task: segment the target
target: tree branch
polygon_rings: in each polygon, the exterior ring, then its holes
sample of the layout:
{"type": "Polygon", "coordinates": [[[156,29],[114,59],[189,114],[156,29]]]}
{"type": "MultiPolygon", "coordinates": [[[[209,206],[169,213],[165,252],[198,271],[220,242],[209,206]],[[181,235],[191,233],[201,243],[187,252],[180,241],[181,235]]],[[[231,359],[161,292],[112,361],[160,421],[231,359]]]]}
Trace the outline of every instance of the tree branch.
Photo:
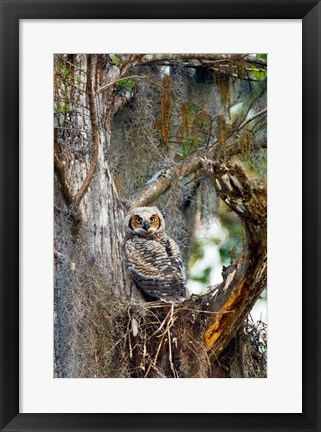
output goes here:
{"type": "Polygon", "coordinates": [[[128,70],[138,64],[144,56],[143,54],[130,54],[124,58],[120,66],[120,76],[123,77],[124,77],[128,70]]]}
{"type": "MultiPolygon", "coordinates": [[[[141,57],[138,63],[142,65],[144,64],[155,63],[165,61],[189,61],[194,60],[198,61],[202,63],[211,62],[226,62],[230,60],[232,56],[231,54],[202,54],[196,53],[198,54],[155,54],[145,55],[141,57]]],[[[244,56],[244,61],[247,63],[255,64],[257,65],[267,67],[267,60],[249,54],[244,56]]]]}
{"type": "Polygon", "coordinates": [[[266,187],[249,180],[241,167],[236,165],[232,166],[228,164],[218,164],[203,158],[204,168],[216,189],[217,193],[239,217],[245,226],[246,236],[243,252],[236,263],[225,270],[222,283],[216,288],[215,293],[211,292],[202,298],[202,303],[207,305],[207,310],[216,310],[220,312],[212,319],[208,318],[204,334],[204,339],[207,349],[217,358],[227,346],[236,333],[262,292],[266,288],[267,274],[267,206],[266,187]]]}
{"type": "Polygon", "coordinates": [[[157,199],[164,192],[169,189],[174,179],[186,176],[194,172],[201,167],[201,158],[195,153],[193,153],[182,162],[184,163],[176,163],[173,167],[159,171],[147,182],[145,186],[138,191],[130,199],[131,206],[136,207],[149,205],[157,199]]]}
{"type": "MultiPolygon", "coordinates": [[[[198,152],[192,152],[183,162],[175,164],[173,167],[159,171],[140,189],[130,198],[130,205],[134,207],[147,206],[151,204],[162,194],[168,190],[175,179],[185,177],[193,173],[202,167],[201,157],[198,152]]],[[[227,148],[227,156],[232,156],[241,152],[241,148],[239,143],[234,143],[227,148]]],[[[218,150],[218,143],[216,139],[214,144],[210,147],[206,153],[206,157],[210,159],[214,159],[218,150]]],[[[266,141],[262,142],[257,142],[253,145],[255,150],[266,148],[266,141]]],[[[237,128],[229,138],[240,129],[237,128]]],[[[253,120],[254,116],[249,120],[249,122],[253,120]]]]}
{"type": "Polygon", "coordinates": [[[256,64],[257,65],[266,67],[267,65],[267,59],[260,58],[250,54],[246,56],[245,57],[245,61],[248,63],[256,64]]]}
{"type": "Polygon", "coordinates": [[[237,132],[243,128],[249,123],[258,117],[259,117],[267,113],[267,108],[264,109],[253,115],[250,119],[244,120],[236,130],[236,132],[237,132]]]}
{"type": "Polygon", "coordinates": [[[222,61],[228,61],[231,55],[225,54],[202,54],[196,53],[198,54],[153,54],[145,55],[140,59],[139,64],[145,64],[158,62],[163,61],[173,61],[196,60],[201,62],[206,61],[211,61],[215,60],[222,61]]]}
{"type": "Polygon", "coordinates": [[[97,94],[98,94],[107,88],[125,80],[130,79],[132,80],[139,79],[149,82],[153,85],[157,86],[158,88],[162,88],[162,85],[148,78],[148,76],[142,75],[127,75],[127,76],[120,78],[101,87],[97,90],[97,94]]]}

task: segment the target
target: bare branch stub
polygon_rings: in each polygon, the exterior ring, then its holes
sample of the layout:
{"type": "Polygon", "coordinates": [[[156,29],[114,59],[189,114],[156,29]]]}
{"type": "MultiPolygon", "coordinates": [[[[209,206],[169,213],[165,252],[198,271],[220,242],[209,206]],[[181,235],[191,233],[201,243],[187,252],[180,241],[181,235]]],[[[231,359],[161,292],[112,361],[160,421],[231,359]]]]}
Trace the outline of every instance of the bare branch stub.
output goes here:
{"type": "Polygon", "coordinates": [[[174,180],[175,179],[185,177],[194,172],[201,167],[201,158],[195,153],[193,153],[182,162],[176,164],[170,168],[158,172],[140,189],[131,197],[130,202],[132,206],[147,206],[151,204],[163,193],[170,188],[174,180]]]}
{"type": "Polygon", "coordinates": [[[125,75],[129,69],[133,67],[140,62],[140,60],[145,56],[141,54],[128,54],[123,60],[120,67],[120,75],[121,77],[125,76],[125,75]]]}
{"type": "Polygon", "coordinates": [[[266,288],[267,274],[267,210],[266,187],[249,180],[242,168],[238,165],[220,164],[204,159],[203,164],[206,171],[215,186],[217,193],[240,218],[245,226],[246,236],[243,252],[236,263],[224,270],[223,281],[215,292],[211,292],[202,298],[202,302],[206,303],[208,310],[216,310],[220,312],[212,319],[207,319],[206,329],[204,333],[204,340],[208,350],[217,358],[227,346],[250,311],[261,293],[266,288]]]}

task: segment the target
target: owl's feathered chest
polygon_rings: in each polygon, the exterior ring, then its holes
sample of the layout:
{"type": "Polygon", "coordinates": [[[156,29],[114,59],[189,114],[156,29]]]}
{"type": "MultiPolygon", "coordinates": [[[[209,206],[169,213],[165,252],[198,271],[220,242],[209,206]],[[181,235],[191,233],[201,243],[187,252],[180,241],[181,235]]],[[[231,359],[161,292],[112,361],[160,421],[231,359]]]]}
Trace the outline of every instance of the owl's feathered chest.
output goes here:
{"type": "Polygon", "coordinates": [[[167,251],[169,255],[173,255],[173,251],[170,245],[170,241],[174,241],[163,232],[158,232],[150,236],[143,236],[135,234],[127,234],[125,238],[125,242],[129,241],[136,245],[138,250],[147,251],[151,251],[155,249],[159,252],[159,246],[163,247],[167,251]]]}
{"type": "Polygon", "coordinates": [[[185,276],[181,257],[179,249],[175,242],[163,232],[156,232],[153,236],[147,237],[134,234],[127,235],[125,241],[125,247],[127,266],[133,278],[140,289],[149,296],[160,298],[168,296],[185,296],[185,276]]]}

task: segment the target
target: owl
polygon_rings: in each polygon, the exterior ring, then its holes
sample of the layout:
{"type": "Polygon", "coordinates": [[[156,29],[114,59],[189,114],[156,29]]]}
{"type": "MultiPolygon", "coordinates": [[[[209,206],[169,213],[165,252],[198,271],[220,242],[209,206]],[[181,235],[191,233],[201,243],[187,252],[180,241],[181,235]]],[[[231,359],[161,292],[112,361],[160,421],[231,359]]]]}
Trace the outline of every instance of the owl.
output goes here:
{"type": "Polygon", "coordinates": [[[139,207],[131,210],[126,217],[125,255],[128,269],[137,286],[144,296],[145,300],[152,300],[159,299],[173,301],[182,299],[186,295],[185,280],[185,275],[180,252],[176,243],[165,232],[165,222],[161,213],[157,207],[139,207]]]}

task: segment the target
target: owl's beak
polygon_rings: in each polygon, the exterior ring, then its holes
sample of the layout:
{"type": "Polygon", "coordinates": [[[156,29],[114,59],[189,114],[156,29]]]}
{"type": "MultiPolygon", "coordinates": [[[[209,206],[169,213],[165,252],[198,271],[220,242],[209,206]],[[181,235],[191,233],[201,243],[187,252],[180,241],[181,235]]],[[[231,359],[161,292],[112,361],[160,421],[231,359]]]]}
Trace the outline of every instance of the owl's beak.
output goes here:
{"type": "Polygon", "coordinates": [[[150,226],[150,224],[146,221],[145,220],[142,226],[147,232],[150,226]]]}

